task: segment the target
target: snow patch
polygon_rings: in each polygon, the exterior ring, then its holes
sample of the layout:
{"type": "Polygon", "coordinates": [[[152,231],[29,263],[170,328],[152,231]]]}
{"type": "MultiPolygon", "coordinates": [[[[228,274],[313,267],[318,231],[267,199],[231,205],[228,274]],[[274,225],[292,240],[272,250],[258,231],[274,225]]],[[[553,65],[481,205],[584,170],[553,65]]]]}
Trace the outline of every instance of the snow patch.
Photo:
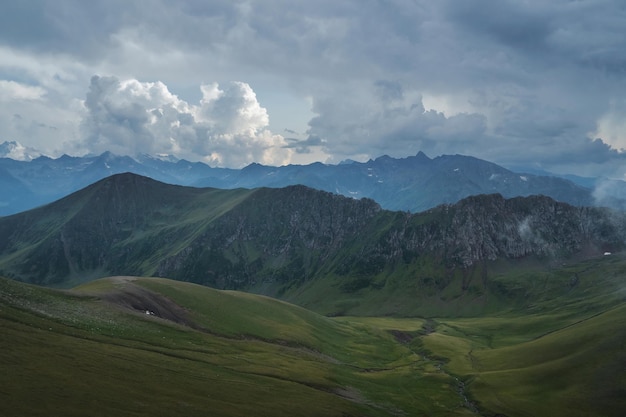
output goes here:
{"type": "Polygon", "coordinates": [[[157,153],[156,156],[157,159],[167,162],[171,162],[174,163],[179,161],[179,159],[173,155],[172,155],[165,153],[157,153]]]}

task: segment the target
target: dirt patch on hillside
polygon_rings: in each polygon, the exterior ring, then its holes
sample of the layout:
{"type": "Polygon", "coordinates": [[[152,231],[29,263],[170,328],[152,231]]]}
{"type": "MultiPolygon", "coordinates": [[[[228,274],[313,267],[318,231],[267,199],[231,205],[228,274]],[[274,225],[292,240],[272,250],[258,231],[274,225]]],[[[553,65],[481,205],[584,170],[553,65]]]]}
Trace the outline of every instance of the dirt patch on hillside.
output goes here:
{"type": "Polygon", "coordinates": [[[407,344],[411,342],[415,337],[416,336],[408,332],[399,330],[389,330],[389,332],[393,335],[397,342],[401,343],[402,344],[407,344]]]}
{"type": "Polygon", "coordinates": [[[128,310],[132,310],[145,315],[156,317],[194,328],[199,328],[191,319],[188,311],[165,296],[137,285],[132,282],[136,279],[132,277],[114,277],[115,282],[120,284],[113,290],[104,294],[99,295],[100,299],[128,310]]]}

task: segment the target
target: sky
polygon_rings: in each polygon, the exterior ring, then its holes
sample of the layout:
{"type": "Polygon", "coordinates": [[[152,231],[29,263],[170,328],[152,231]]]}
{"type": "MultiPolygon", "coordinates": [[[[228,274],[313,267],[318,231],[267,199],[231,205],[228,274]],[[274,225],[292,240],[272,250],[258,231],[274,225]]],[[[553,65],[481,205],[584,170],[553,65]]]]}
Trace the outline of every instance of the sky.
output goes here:
{"type": "Polygon", "coordinates": [[[269,165],[335,163],[348,159],[363,161],[385,155],[400,158],[423,152],[432,157],[444,154],[470,155],[509,167],[525,167],[558,173],[626,179],[626,3],[622,0],[384,0],[248,0],[135,0],[12,0],[2,3],[0,15],[0,141],[16,141],[52,156],[110,152],[122,155],[167,154],[216,166],[239,168],[254,162],[269,165]]]}

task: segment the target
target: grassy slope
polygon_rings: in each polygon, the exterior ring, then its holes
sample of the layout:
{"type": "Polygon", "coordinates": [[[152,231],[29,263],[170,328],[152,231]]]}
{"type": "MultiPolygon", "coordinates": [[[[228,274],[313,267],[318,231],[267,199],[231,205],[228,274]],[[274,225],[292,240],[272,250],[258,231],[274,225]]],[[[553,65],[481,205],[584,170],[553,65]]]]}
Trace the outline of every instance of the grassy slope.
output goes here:
{"type": "MultiPolygon", "coordinates": [[[[249,197],[255,190],[238,189],[234,190],[202,189],[161,184],[146,178],[121,174],[110,180],[106,179],[51,204],[5,218],[0,223],[0,235],[6,238],[0,242],[0,264],[4,269],[1,273],[22,278],[43,285],[68,288],[93,279],[107,275],[107,271],[93,269],[93,265],[79,265],[83,257],[93,262],[93,251],[121,253],[127,269],[146,275],[154,274],[156,266],[165,257],[177,254],[206,229],[209,224],[249,197]],[[51,282],[49,276],[30,275],[19,269],[21,263],[32,264],[33,259],[38,263],[51,265],[46,273],[58,276],[51,282]],[[66,248],[58,243],[76,230],[82,230],[74,239],[81,239],[66,248]],[[88,256],[80,252],[87,248],[88,256]],[[155,245],[155,241],[169,243],[155,245]],[[18,241],[19,247],[11,246],[18,241]],[[68,266],[67,258],[72,261],[68,266]]],[[[29,270],[38,271],[40,266],[31,265],[29,270]]]]}
{"type": "Polygon", "coordinates": [[[290,415],[333,416],[362,415],[387,416],[405,413],[409,415],[472,415],[461,406],[451,378],[435,369],[384,330],[360,323],[333,320],[273,299],[234,292],[222,292],[190,284],[157,279],[140,279],[135,281],[115,280],[94,281],[72,292],[59,292],[0,279],[0,415],[42,415],[52,410],[62,415],[99,415],[164,416],[168,415],[273,416],[290,415]],[[189,326],[177,325],[163,319],[103,301],[106,296],[123,294],[138,287],[185,306],[189,312],[189,326]]]}
{"type": "Polygon", "coordinates": [[[529,324],[523,317],[512,317],[508,320],[480,319],[458,321],[447,319],[440,322],[436,332],[422,338],[420,348],[426,348],[431,354],[447,361],[445,368],[468,382],[469,392],[482,409],[508,416],[622,416],[626,406],[626,379],[623,372],[626,365],[626,351],[624,343],[626,339],[626,306],[622,304],[610,310],[561,328],[559,322],[550,321],[550,316],[540,320],[534,317],[529,324]],[[552,325],[555,329],[539,336],[532,328],[539,323],[545,327],[552,325]],[[488,342],[497,331],[498,326],[503,332],[494,341],[498,347],[489,347],[488,342]],[[526,335],[527,341],[518,341],[526,335]]]}
{"type": "MultiPolygon", "coordinates": [[[[436,331],[416,341],[416,349],[423,349],[446,361],[445,369],[469,382],[469,392],[481,408],[508,416],[622,416],[626,407],[626,337],[626,301],[625,263],[621,257],[613,257],[588,261],[561,269],[548,276],[541,273],[530,274],[544,291],[544,297],[535,297],[532,304],[490,316],[476,318],[438,319],[436,331]],[[578,278],[575,286],[564,289],[558,276],[578,278]]],[[[521,279],[513,275],[509,279],[521,279]]]]}
{"type": "Polygon", "coordinates": [[[626,274],[626,255],[622,253],[580,262],[575,260],[550,266],[548,261],[539,259],[517,260],[501,260],[480,265],[469,271],[448,271],[426,259],[411,265],[404,265],[395,270],[384,270],[372,279],[372,284],[355,291],[343,291],[342,286],[344,277],[329,275],[310,282],[284,295],[287,300],[326,315],[339,315],[346,314],[364,316],[472,317],[496,314],[513,309],[542,314],[559,306],[553,300],[563,300],[568,303],[580,302],[580,308],[601,310],[615,304],[615,292],[622,286],[623,278],[626,274]]]}
{"type": "MultiPolygon", "coordinates": [[[[133,280],[96,280],[70,292],[59,292],[0,279],[0,404],[0,415],[15,409],[34,416],[52,408],[73,416],[92,408],[102,415],[201,415],[212,409],[214,415],[397,415],[475,415],[459,393],[467,395],[483,415],[528,416],[622,416],[626,406],[626,352],[625,259],[618,255],[560,267],[551,271],[501,266],[493,270],[492,283],[508,303],[508,308],[487,316],[454,318],[454,309],[446,318],[339,317],[331,319],[271,298],[230,291],[219,291],[191,284],[154,278],[133,280]],[[102,301],[105,297],[141,288],[186,308],[187,327],[146,315],[142,305],[132,312],[102,301]],[[35,392],[40,401],[31,401],[35,392]],[[465,381],[464,387],[453,376],[465,381]]],[[[357,300],[366,314],[368,298],[357,300]]]]}
{"type": "Polygon", "coordinates": [[[590,415],[621,416],[626,409],[626,327],[626,304],[614,309],[528,342],[496,349],[476,351],[473,356],[474,366],[479,372],[471,387],[478,398],[486,399],[480,402],[489,409],[497,410],[511,416],[540,415],[555,415],[586,416],[590,415]]]}

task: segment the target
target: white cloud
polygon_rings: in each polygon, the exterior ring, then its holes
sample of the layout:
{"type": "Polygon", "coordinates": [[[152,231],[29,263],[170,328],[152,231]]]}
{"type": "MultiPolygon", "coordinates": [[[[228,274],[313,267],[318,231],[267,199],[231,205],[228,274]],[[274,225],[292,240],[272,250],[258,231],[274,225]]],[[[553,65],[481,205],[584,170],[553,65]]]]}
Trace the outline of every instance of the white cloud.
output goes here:
{"type": "Polygon", "coordinates": [[[459,94],[445,94],[433,95],[426,92],[422,94],[422,101],[426,110],[433,110],[442,113],[447,117],[448,117],[464,113],[472,113],[478,110],[470,104],[468,99],[459,94]]]}
{"type": "Polygon", "coordinates": [[[24,161],[30,161],[42,155],[41,153],[34,149],[24,146],[20,143],[15,141],[4,141],[0,146],[0,157],[5,158],[10,158],[15,160],[24,161]]]}
{"type": "Polygon", "coordinates": [[[46,93],[45,89],[38,86],[32,86],[19,83],[14,81],[0,80],[0,100],[8,101],[11,100],[41,100],[46,93]]]}
{"type": "Polygon", "coordinates": [[[597,138],[602,138],[605,142],[609,144],[614,148],[622,151],[626,151],[626,99],[622,99],[620,100],[612,100],[609,111],[600,118],[597,123],[597,128],[592,137],[597,138]]]}
{"type": "Polygon", "coordinates": [[[269,119],[266,109],[261,107],[252,88],[244,82],[233,82],[222,88],[216,83],[201,86],[202,98],[198,104],[190,104],[171,93],[163,82],[141,82],[135,79],[121,80],[115,77],[103,77],[93,76],[85,103],[88,113],[82,125],[85,139],[78,146],[92,152],[111,151],[118,154],[159,153],[169,153],[192,160],[203,160],[214,165],[238,167],[257,161],[267,164],[278,165],[288,162],[293,151],[285,148],[286,142],[282,136],[274,134],[267,129],[269,119]]]}
{"type": "Polygon", "coordinates": [[[201,89],[203,94],[197,114],[197,118],[205,123],[209,123],[218,134],[235,134],[254,135],[256,131],[264,129],[269,123],[269,118],[266,109],[260,106],[253,90],[248,84],[241,82],[233,82],[226,91],[220,90],[218,84],[203,85],[201,89]]]}

